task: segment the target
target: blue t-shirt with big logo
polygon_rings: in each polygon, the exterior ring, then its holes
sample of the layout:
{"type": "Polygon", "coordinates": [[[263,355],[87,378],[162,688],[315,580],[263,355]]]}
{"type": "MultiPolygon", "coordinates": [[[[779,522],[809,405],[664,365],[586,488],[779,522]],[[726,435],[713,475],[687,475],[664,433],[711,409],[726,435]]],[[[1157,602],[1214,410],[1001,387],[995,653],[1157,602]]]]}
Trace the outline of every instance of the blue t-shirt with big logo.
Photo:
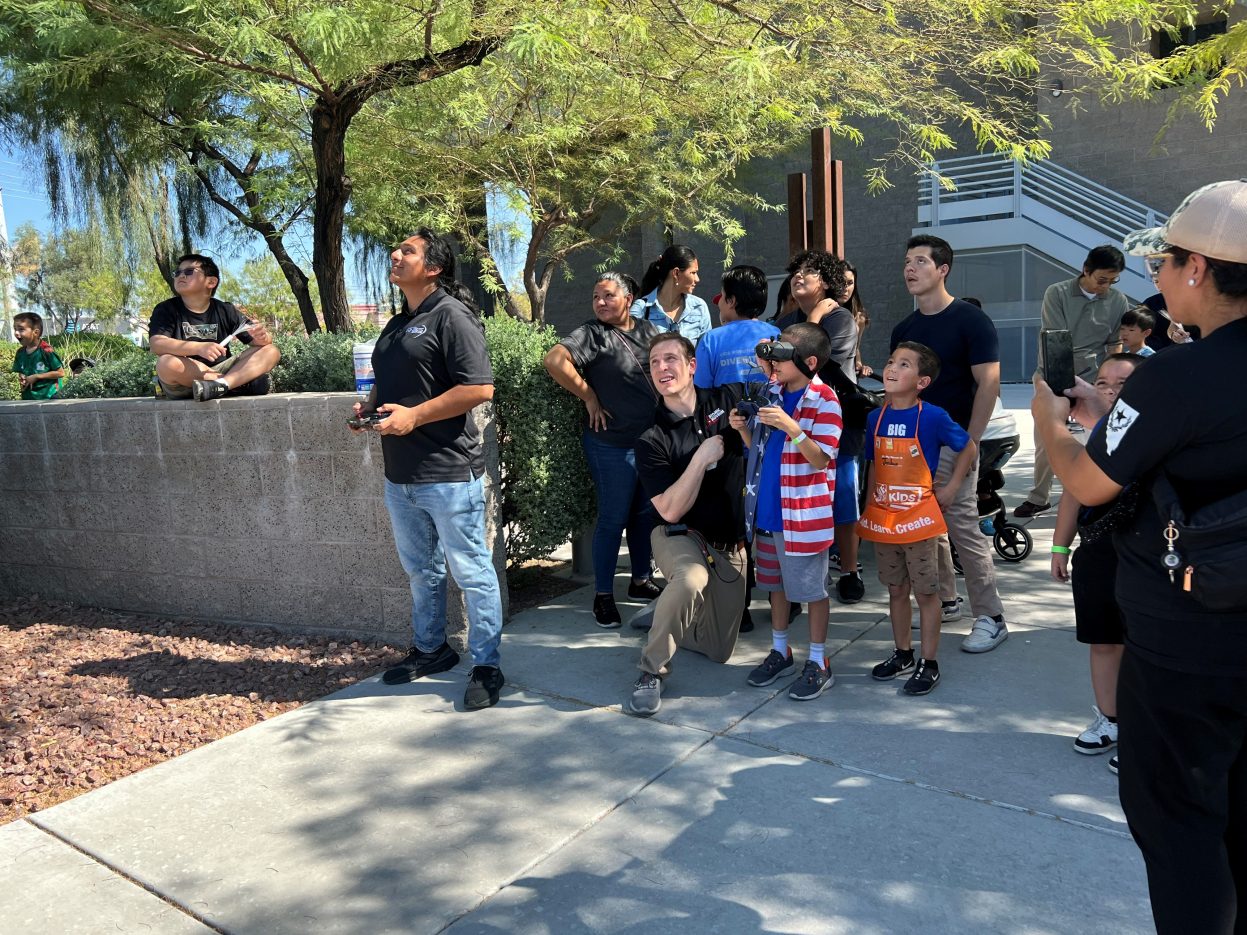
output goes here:
{"type": "Polygon", "coordinates": [[[941,447],[947,447],[958,452],[962,451],[969,440],[969,434],[950,417],[944,409],[931,403],[922,403],[920,419],[918,406],[900,410],[889,408],[872,411],[867,417],[866,453],[873,459],[876,435],[898,438],[913,438],[917,423],[917,438],[933,477],[936,471],[941,447]]]}

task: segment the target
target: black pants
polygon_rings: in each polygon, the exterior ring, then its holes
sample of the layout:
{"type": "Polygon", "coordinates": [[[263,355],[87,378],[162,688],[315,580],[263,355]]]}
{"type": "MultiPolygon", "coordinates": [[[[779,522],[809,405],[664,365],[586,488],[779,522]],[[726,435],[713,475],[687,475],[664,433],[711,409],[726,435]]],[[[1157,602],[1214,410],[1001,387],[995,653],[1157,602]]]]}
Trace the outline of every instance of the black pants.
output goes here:
{"type": "Polygon", "coordinates": [[[1159,935],[1247,935],[1247,678],[1188,674],[1153,665],[1127,645],[1118,684],[1120,780],[1120,797],[1131,831],[1145,859],[1154,920],[1159,935]]]}

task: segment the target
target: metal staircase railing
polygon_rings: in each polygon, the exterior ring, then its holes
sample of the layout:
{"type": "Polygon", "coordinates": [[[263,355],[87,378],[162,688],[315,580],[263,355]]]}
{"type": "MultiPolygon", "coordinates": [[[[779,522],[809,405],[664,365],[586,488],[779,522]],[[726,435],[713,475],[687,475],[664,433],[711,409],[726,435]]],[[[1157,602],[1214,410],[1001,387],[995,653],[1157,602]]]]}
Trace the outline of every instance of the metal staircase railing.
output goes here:
{"type": "MultiPolygon", "coordinates": [[[[1126,233],[1165,222],[1168,216],[1053,162],[1040,162],[1023,165],[998,155],[978,155],[944,160],[934,163],[919,183],[919,224],[933,226],[1010,218],[1026,219],[1076,240],[1086,240],[1074,226],[1062,226],[1052,212],[1095,233],[1099,241],[1120,244],[1126,233]],[[953,190],[945,189],[940,178],[953,182],[953,190]]],[[[1084,243],[1088,250],[1097,243],[1084,243]]]]}

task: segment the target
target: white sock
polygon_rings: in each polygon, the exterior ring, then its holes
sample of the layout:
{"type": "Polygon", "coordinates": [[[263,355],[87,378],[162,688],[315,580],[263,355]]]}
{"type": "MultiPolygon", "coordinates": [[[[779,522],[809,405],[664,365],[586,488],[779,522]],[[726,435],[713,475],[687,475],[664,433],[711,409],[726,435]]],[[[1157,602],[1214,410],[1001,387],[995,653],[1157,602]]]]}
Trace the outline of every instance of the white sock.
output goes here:
{"type": "Polygon", "coordinates": [[[825,668],[825,643],[815,643],[811,642],[809,652],[809,660],[814,662],[821,668],[825,668]]]}
{"type": "Polygon", "coordinates": [[[772,648],[777,652],[786,657],[788,654],[788,630],[781,631],[772,629],[772,648]]]}

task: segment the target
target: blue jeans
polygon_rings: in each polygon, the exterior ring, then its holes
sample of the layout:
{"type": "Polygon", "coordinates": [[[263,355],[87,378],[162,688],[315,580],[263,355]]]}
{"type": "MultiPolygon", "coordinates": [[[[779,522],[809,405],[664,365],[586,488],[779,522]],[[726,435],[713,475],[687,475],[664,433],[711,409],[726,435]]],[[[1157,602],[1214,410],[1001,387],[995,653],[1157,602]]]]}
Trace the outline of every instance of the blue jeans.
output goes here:
{"type": "Polygon", "coordinates": [[[400,561],[409,578],[413,603],[412,622],[415,648],[430,653],[446,642],[446,565],[464,595],[469,628],[469,649],[474,665],[499,666],[502,612],[499,582],[485,534],[484,496],[482,478],[470,482],[414,484],[385,483],[385,501],[391,520],[400,561]]]}
{"type": "Polygon", "coordinates": [[[650,577],[652,552],[649,538],[657,517],[650,500],[641,487],[636,469],[634,449],[611,446],[601,442],[587,429],[582,436],[582,443],[597,496],[598,516],[593,538],[593,561],[596,591],[605,594],[614,592],[613,583],[620,547],[621,535],[626,532],[633,579],[640,580],[650,577]]]}

